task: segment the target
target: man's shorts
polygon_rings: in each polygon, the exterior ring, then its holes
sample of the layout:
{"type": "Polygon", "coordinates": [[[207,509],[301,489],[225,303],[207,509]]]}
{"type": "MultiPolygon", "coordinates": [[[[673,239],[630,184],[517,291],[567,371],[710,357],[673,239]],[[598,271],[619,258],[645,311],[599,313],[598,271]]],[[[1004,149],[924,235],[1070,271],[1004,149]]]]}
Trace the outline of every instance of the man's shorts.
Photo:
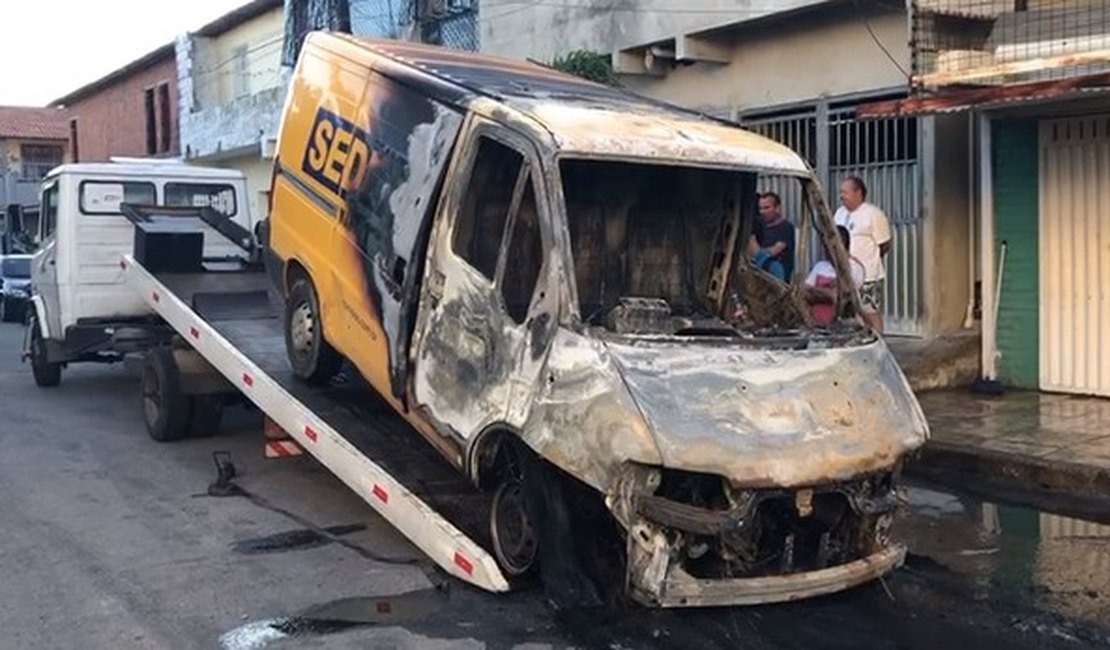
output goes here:
{"type": "Polygon", "coordinates": [[[860,289],[860,295],[862,310],[865,313],[882,313],[884,300],[885,286],[885,280],[879,280],[870,282],[864,282],[860,289]]]}

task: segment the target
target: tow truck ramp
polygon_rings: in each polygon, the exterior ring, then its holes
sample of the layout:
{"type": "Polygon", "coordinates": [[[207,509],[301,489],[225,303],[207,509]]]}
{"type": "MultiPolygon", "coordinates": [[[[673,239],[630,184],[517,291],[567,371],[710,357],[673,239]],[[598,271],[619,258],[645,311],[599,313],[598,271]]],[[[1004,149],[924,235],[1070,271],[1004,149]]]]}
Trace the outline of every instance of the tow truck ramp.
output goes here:
{"type": "Polygon", "coordinates": [[[374,408],[376,397],[361,387],[313,388],[296,381],[286,363],[280,306],[269,294],[266,274],[256,270],[207,270],[190,273],[151,273],[131,255],[124,255],[119,263],[125,279],[166,323],[231,384],[446,572],[492,593],[508,591],[510,586],[490,552],[477,540],[486,538],[483,496],[384,404],[374,408]]]}

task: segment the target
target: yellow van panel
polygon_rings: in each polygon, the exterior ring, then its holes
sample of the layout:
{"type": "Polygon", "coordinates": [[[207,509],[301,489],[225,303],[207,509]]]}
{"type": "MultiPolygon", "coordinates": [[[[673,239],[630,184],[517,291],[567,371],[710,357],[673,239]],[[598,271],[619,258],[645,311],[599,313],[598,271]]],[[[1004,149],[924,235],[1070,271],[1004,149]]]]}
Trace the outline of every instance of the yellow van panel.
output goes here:
{"type": "MultiPolygon", "coordinates": [[[[319,297],[326,341],[355,365],[371,386],[431,438],[431,427],[412,412],[406,413],[403,402],[407,385],[408,339],[419,293],[426,238],[432,219],[436,193],[462,125],[463,113],[371,69],[325,47],[329,41],[315,35],[307,40],[293,79],[280,132],[272,197],[270,246],[284,263],[298,263],[308,271],[319,297]]],[[[431,440],[442,448],[443,440],[431,440]]]]}

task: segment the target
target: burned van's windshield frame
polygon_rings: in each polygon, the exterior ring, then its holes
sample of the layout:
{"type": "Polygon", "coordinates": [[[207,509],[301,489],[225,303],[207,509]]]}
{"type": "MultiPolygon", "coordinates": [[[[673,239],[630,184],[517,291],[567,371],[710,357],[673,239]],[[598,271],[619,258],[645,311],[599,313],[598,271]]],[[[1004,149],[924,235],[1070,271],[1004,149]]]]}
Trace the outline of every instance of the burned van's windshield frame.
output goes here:
{"type": "Polygon", "coordinates": [[[800,291],[813,264],[826,259],[847,282],[838,282],[837,307],[840,318],[858,312],[858,299],[851,283],[847,255],[839,243],[830,210],[812,175],[754,168],[709,166],[648,159],[563,155],[555,158],[557,212],[561,210],[569,240],[568,263],[573,278],[568,278],[578,320],[585,325],[612,328],[613,313],[633,303],[639,316],[649,313],[696,322],[732,320],[737,285],[743,285],[750,295],[763,292],[751,290],[751,276],[787,301],[795,295],[796,318],[789,318],[777,327],[813,326],[800,291]],[[759,213],[758,196],[772,190],[779,198],[783,215],[795,228],[794,271],[791,278],[774,277],[756,264],[749,245],[759,213]]]}

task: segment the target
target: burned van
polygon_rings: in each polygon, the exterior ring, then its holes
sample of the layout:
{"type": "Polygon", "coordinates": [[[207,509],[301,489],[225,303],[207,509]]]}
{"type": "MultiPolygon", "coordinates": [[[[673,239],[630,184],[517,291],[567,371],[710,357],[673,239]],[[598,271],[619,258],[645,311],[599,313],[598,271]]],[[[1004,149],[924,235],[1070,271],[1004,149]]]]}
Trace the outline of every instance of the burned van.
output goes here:
{"type": "Polygon", "coordinates": [[[402,42],[380,42],[314,32],[306,41],[289,91],[277,149],[268,232],[270,274],[285,297],[286,343],[292,368],[306,382],[328,382],[346,358],[387,402],[454,465],[491,494],[490,545],[504,572],[515,577],[537,570],[547,579],[571,565],[595,585],[604,574],[593,546],[614,531],[605,553],[620,566],[614,581],[642,603],[663,606],[727,605],[780,601],[836,591],[876,578],[899,565],[905,551],[888,539],[901,461],[927,439],[927,426],[912,392],[882,339],[861,324],[851,272],[839,272],[831,294],[835,318],[816,320],[800,272],[821,256],[842,271],[849,261],[811,171],[795,152],[734,126],[534,65],[402,42]],[[772,182],[788,200],[798,232],[797,274],[783,281],[750,262],[746,248],[757,216],[757,192],[772,182]]]}

